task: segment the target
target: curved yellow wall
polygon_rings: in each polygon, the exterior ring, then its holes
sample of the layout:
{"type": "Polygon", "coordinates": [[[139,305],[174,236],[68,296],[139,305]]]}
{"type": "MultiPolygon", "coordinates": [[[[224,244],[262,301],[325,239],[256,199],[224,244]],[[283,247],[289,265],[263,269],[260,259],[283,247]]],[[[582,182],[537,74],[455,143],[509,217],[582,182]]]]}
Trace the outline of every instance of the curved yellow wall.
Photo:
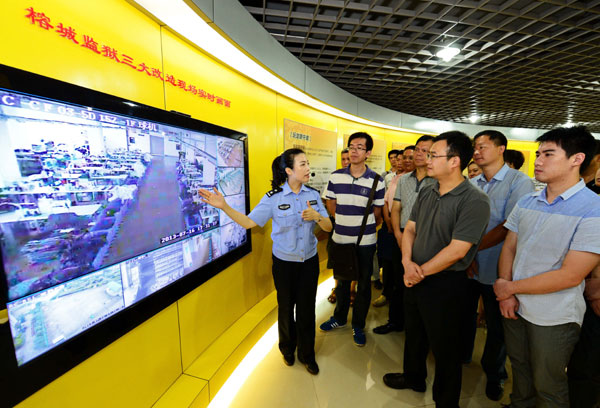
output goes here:
{"type": "MultiPolygon", "coordinates": [[[[193,117],[248,134],[251,206],[255,205],[270,187],[270,162],[283,148],[283,119],[289,119],[312,126],[337,132],[339,150],[344,135],[360,130],[369,132],[377,139],[385,140],[389,151],[392,142],[414,142],[419,135],[369,127],[325,114],[275,93],[225,67],[175,35],[123,0],[76,2],[69,0],[31,0],[26,2],[5,0],[0,6],[0,63],[164,109],[187,113],[193,117]],[[105,44],[142,62],[207,89],[232,101],[230,108],[209,102],[76,44],[52,30],[45,30],[25,18],[28,6],[49,17],[54,26],[60,23],[74,28],[78,36],[89,35],[100,44],[105,44]]],[[[18,407],[101,407],[114,406],[143,407],[152,405],[194,359],[243,314],[274,290],[270,271],[271,253],[270,226],[252,231],[253,252],[212,279],[21,403],[18,407]]]]}

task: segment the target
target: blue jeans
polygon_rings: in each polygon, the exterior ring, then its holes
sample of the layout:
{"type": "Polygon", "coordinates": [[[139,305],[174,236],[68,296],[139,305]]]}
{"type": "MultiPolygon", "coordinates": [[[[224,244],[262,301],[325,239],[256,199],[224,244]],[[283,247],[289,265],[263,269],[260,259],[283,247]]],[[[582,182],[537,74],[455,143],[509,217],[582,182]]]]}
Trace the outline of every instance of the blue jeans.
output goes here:
{"type": "MultiPolygon", "coordinates": [[[[354,303],[352,321],[352,328],[364,329],[367,315],[371,300],[371,278],[373,266],[373,260],[375,253],[376,245],[370,245],[368,246],[359,246],[357,251],[359,267],[358,276],[357,294],[354,303]]],[[[335,290],[337,299],[334,317],[341,324],[346,324],[350,305],[350,291],[351,281],[347,280],[338,280],[338,284],[335,290]]]]}

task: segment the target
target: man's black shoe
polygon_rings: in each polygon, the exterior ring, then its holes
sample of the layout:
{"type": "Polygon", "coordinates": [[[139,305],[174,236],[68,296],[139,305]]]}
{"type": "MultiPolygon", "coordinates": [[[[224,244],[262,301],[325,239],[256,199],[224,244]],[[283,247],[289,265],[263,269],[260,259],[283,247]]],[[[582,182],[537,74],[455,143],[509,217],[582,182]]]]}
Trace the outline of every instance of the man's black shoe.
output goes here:
{"type": "Polygon", "coordinates": [[[303,359],[299,357],[299,361],[303,364],[304,364],[308,372],[313,375],[317,375],[319,372],[319,368],[314,358],[306,361],[303,359]]]}
{"type": "Polygon", "coordinates": [[[422,383],[418,384],[409,383],[403,373],[389,373],[384,375],[383,380],[386,385],[391,388],[398,389],[410,389],[417,392],[425,392],[426,388],[426,385],[424,381],[422,383]]]}
{"type": "Polygon", "coordinates": [[[398,325],[397,324],[389,322],[385,324],[377,327],[373,329],[373,332],[377,334],[387,334],[394,331],[400,332],[403,331],[403,327],[398,325]]]}
{"type": "Polygon", "coordinates": [[[294,354],[284,354],[283,357],[284,362],[287,366],[291,366],[294,365],[295,359],[294,354]]]}
{"type": "Polygon", "coordinates": [[[490,382],[488,381],[486,385],[486,395],[490,400],[494,401],[498,401],[503,397],[504,389],[503,384],[501,381],[500,383],[496,382],[490,382]]]}

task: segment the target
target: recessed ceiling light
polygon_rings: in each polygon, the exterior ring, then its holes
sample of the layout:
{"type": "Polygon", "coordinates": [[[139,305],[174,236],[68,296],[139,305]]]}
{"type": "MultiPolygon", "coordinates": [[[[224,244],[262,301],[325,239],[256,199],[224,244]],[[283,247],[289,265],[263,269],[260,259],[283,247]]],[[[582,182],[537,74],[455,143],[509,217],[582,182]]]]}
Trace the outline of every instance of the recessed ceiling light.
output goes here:
{"type": "Polygon", "coordinates": [[[442,59],[447,62],[451,60],[454,57],[459,54],[460,50],[458,48],[452,47],[444,47],[444,48],[437,52],[436,55],[437,57],[442,59]]]}
{"type": "Polygon", "coordinates": [[[476,123],[480,120],[480,116],[476,115],[478,114],[474,114],[470,116],[469,119],[472,123],[476,123]]]}

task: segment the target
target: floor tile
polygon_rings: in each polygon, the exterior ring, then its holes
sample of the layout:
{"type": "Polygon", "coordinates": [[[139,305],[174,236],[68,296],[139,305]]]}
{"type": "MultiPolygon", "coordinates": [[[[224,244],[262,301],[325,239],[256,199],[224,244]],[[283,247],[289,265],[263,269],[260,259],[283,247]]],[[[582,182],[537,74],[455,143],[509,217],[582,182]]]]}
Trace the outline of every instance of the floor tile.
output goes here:
{"type": "MultiPolygon", "coordinates": [[[[229,407],[236,408],[281,408],[341,408],[368,407],[395,408],[425,406],[435,406],[432,397],[432,387],[435,365],[433,357],[430,352],[427,363],[428,368],[427,389],[425,393],[419,393],[408,390],[395,390],[384,386],[382,378],[385,373],[402,371],[404,332],[396,332],[385,335],[374,334],[371,329],[387,322],[388,307],[370,308],[366,324],[367,343],[365,347],[354,346],[350,325],[326,333],[319,331],[318,326],[332,315],[335,305],[327,302],[326,297],[321,296],[316,309],[316,357],[321,372],[316,376],[310,375],[298,361],[293,367],[285,367],[276,343],[242,386],[229,407]]],[[[485,395],[486,379],[479,363],[485,339],[484,329],[478,329],[472,363],[463,366],[463,385],[461,393],[461,407],[498,407],[501,403],[488,400],[485,395]]],[[[511,384],[509,379],[506,384],[503,402],[508,403],[511,384]]],[[[381,291],[373,290],[373,299],[378,297],[381,291]]],[[[347,318],[350,322],[352,308],[347,318]]],[[[328,285],[327,293],[331,292],[328,285]]]]}

